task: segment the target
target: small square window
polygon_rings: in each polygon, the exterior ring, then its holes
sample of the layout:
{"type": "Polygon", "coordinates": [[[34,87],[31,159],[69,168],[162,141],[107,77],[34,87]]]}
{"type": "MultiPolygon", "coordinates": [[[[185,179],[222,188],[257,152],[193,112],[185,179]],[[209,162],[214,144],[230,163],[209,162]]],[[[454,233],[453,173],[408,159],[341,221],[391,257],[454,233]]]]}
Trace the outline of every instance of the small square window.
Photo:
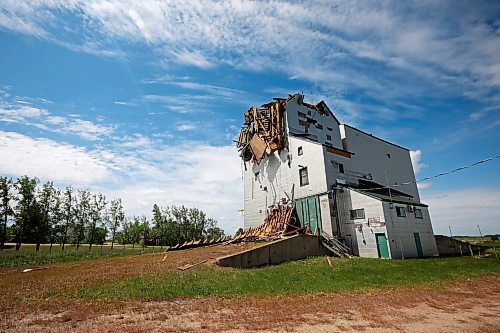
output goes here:
{"type": "Polygon", "coordinates": [[[334,130],[330,127],[327,127],[328,132],[329,131],[333,131],[334,130]]]}
{"type": "Polygon", "coordinates": [[[298,123],[299,121],[299,125],[304,126],[306,125],[305,121],[299,119],[298,123]]]}
{"type": "Polygon", "coordinates": [[[326,139],[331,141],[332,137],[331,139],[331,135],[326,135],[326,139]]]}
{"type": "Polygon", "coordinates": [[[304,167],[300,169],[299,170],[300,186],[304,186],[309,184],[308,176],[308,172],[307,167],[304,167]]]}
{"type": "Polygon", "coordinates": [[[302,112],[298,111],[297,113],[299,117],[301,117],[305,118],[306,116],[306,114],[302,112]]]}
{"type": "Polygon", "coordinates": [[[319,124],[316,124],[317,129],[323,130],[323,125],[319,124]]]}
{"type": "Polygon", "coordinates": [[[405,207],[402,207],[396,206],[396,212],[398,217],[406,217],[406,214],[405,207]]]}
{"type": "Polygon", "coordinates": [[[390,158],[391,158],[391,154],[389,153],[387,153],[387,157],[390,158]]]}
{"type": "Polygon", "coordinates": [[[350,219],[364,219],[365,217],[364,209],[363,208],[361,209],[350,210],[350,219]]]}
{"type": "Polygon", "coordinates": [[[312,111],[308,111],[307,113],[310,117],[312,115],[312,111]]]}
{"type": "Polygon", "coordinates": [[[303,155],[303,149],[301,145],[299,148],[298,146],[298,153],[299,157],[301,155],[303,155]]]}
{"type": "Polygon", "coordinates": [[[345,174],[344,173],[344,167],[342,163],[339,163],[339,173],[345,174]]]}
{"type": "Polygon", "coordinates": [[[417,209],[417,207],[414,211],[415,218],[419,219],[423,219],[422,209],[421,211],[421,209],[417,209]]]}

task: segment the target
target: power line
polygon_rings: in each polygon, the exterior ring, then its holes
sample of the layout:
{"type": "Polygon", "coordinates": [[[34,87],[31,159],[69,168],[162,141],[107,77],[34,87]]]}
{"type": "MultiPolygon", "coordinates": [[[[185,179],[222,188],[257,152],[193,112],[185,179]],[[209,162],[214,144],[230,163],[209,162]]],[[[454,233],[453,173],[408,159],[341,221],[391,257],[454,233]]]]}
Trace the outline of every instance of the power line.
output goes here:
{"type": "Polygon", "coordinates": [[[384,186],[372,188],[363,188],[363,190],[374,190],[381,189],[390,188],[408,185],[417,183],[436,178],[454,173],[460,171],[479,165],[485,163],[489,162],[496,159],[500,158],[500,153],[499,155],[493,156],[473,163],[469,165],[467,165],[448,171],[443,172],[436,175],[423,178],[418,180],[406,182],[389,186],[384,186]]]}
{"type": "Polygon", "coordinates": [[[469,165],[464,166],[445,172],[443,172],[434,176],[426,177],[419,180],[416,182],[419,182],[432,179],[446,175],[463,170],[473,167],[477,165],[485,163],[491,161],[495,159],[500,158],[500,155],[495,155],[497,156],[490,157],[476,162],[469,165]]]}

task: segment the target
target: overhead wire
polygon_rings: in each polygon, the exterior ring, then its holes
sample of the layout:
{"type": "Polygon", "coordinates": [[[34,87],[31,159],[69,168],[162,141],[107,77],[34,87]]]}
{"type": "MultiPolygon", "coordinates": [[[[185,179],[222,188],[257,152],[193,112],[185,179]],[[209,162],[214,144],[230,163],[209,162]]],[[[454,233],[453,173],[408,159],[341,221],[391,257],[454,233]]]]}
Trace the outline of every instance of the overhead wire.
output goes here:
{"type": "Polygon", "coordinates": [[[454,173],[460,171],[479,165],[485,163],[489,162],[496,159],[500,158],[500,154],[495,156],[494,156],[475,162],[471,164],[447,171],[431,176],[422,178],[418,180],[410,181],[392,185],[378,187],[368,188],[363,188],[363,190],[373,190],[391,188],[409,185],[425,181],[454,173]]]}

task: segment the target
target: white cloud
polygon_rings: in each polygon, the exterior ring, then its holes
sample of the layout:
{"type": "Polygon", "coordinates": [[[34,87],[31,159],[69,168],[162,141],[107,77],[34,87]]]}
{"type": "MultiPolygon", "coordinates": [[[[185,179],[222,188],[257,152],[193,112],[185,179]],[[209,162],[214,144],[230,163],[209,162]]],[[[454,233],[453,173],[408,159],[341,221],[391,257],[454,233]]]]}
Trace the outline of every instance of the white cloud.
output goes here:
{"type": "Polygon", "coordinates": [[[175,58],[177,62],[181,64],[194,66],[199,68],[206,69],[213,68],[215,65],[198,52],[190,52],[185,50],[180,52],[172,51],[172,54],[175,58]]]}
{"type": "Polygon", "coordinates": [[[109,148],[103,147],[88,149],[43,138],[35,138],[17,133],[0,131],[0,156],[5,156],[0,165],[0,174],[18,177],[24,174],[44,180],[53,180],[59,187],[71,184],[77,189],[88,188],[92,191],[100,191],[111,197],[119,197],[123,199],[127,215],[145,215],[149,217],[154,203],[164,206],[175,204],[181,204],[201,208],[214,218],[227,217],[219,223],[228,232],[234,233],[243,223],[238,211],[243,205],[241,170],[240,160],[233,146],[211,146],[202,142],[189,142],[172,146],[165,145],[158,141],[152,142],[149,138],[140,136],[122,138],[122,144],[111,144],[109,148]]]}
{"type": "Polygon", "coordinates": [[[176,129],[179,131],[191,131],[197,128],[197,125],[193,123],[188,122],[184,122],[176,125],[176,129]]]}
{"type": "Polygon", "coordinates": [[[109,56],[122,56],[121,51],[114,51],[118,42],[134,43],[151,49],[160,63],[175,62],[207,69],[222,64],[255,71],[271,70],[283,72],[315,82],[322,82],[322,89],[364,86],[372,97],[384,93],[383,98],[425,95],[438,93],[442,96],[451,91],[471,94],[479,98],[484,97],[492,87],[500,87],[500,67],[498,63],[500,40],[495,23],[498,6],[493,2],[476,3],[460,2],[423,2],[411,3],[338,1],[334,2],[314,1],[294,3],[278,2],[256,2],[241,0],[225,2],[150,2],[146,3],[129,0],[119,2],[48,0],[34,2],[14,1],[4,4],[0,24],[5,28],[51,40],[76,51],[109,56]],[[60,27],[70,27],[74,33],[60,34],[60,27]],[[375,68],[383,68],[385,74],[381,77],[375,68]],[[396,81],[401,89],[390,89],[396,81]]]}
{"type": "Polygon", "coordinates": [[[423,190],[427,189],[431,187],[431,183],[429,182],[419,182],[418,184],[417,182],[417,187],[419,190],[423,190]]]}
{"type": "Polygon", "coordinates": [[[96,124],[90,121],[86,120],[78,119],[73,120],[69,121],[62,126],[60,130],[64,132],[68,132],[79,136],[85,139],[90,140],[98,140],[109,135],[113,132],[113,127],[96,124]]]}
{"type": "Polygon", "coordinates": [[[19,106],[19,104],[16,108],[10,109],[0,109],[0,121],[9,122],[16,122],[16,123],[28,121],[33,118],[39,118],[49,113],[45,110],[28,106],[19,106]]]}
{"type": "Polygon", "coordinates": [[[473,189],[452,190],[444,192],[434,193],[422,192],[422,200],[428,204],[435,233],[447,235],[449,231],[448,227],[451,226],[454,235],[474,235],[478,234],[477,225],[480,225],[483,234],[491,234],[500,233],[500,225],[498,221],[500,214],[500,190],[496,189],[491,189],[471,188],[473,189]]]}
{"type": "Polygon", "coordinates": [[[19,176],[24,174],[50,180],[62,182],[71,182],[77,185],[84,185],[91,184],[108,179],[112,176],[109,170],[104,163],[82,148],[42,138],[33,138],[17,133],[0,131],[0,156],[3,156],[0,166],[0,173],[19,176]]]}
{"type": "Polygon", "coordinates": [[[420,171],[422,169],[426,167],[427,167],[427,165],[421,162],[422,155],[422,151],[421,150],[417,150],[415,151],[410,151],[410,156],[412,164],[415,174],[418,174],[420,171]]]}

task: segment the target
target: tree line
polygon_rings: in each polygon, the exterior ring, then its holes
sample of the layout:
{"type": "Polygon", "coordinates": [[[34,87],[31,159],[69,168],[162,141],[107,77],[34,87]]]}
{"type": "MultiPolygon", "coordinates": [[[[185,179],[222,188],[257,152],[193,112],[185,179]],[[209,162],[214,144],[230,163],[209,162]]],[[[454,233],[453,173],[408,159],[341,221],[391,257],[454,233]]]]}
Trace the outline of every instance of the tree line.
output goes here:
{"type": "Polygon", "coordinates": [[[145,216],[126,219],[121,199],[108,199],[103,193],[92,193],[87,190],[76,190],[69,186],[63,189],[56,188],[50,180],[42,185],[38,179],[25,176],[20,177],[15,181],[11,178],[0,176],[0,250],[4,250],[5,242],[15,242],[15,248],[18,252],[23,243],[36,244],[36,251],[39,251],[41,244],[50,244],[51,251],[53,244],[60,244],[62,252],[67,244],[75,245],[78,250],[82,244],[88,244],[88,249],[92,251],[92,246],[110,240],[112,249],[115,244],[172,245],[193,239],[219,238],[225,234],[218,226],[216,221],[207,217],[204,212],[196,208],[188,208],[184,206],[173,206],[162,208],[155,204],[153,208],[153,217],[151,221],[145,216]]]}

